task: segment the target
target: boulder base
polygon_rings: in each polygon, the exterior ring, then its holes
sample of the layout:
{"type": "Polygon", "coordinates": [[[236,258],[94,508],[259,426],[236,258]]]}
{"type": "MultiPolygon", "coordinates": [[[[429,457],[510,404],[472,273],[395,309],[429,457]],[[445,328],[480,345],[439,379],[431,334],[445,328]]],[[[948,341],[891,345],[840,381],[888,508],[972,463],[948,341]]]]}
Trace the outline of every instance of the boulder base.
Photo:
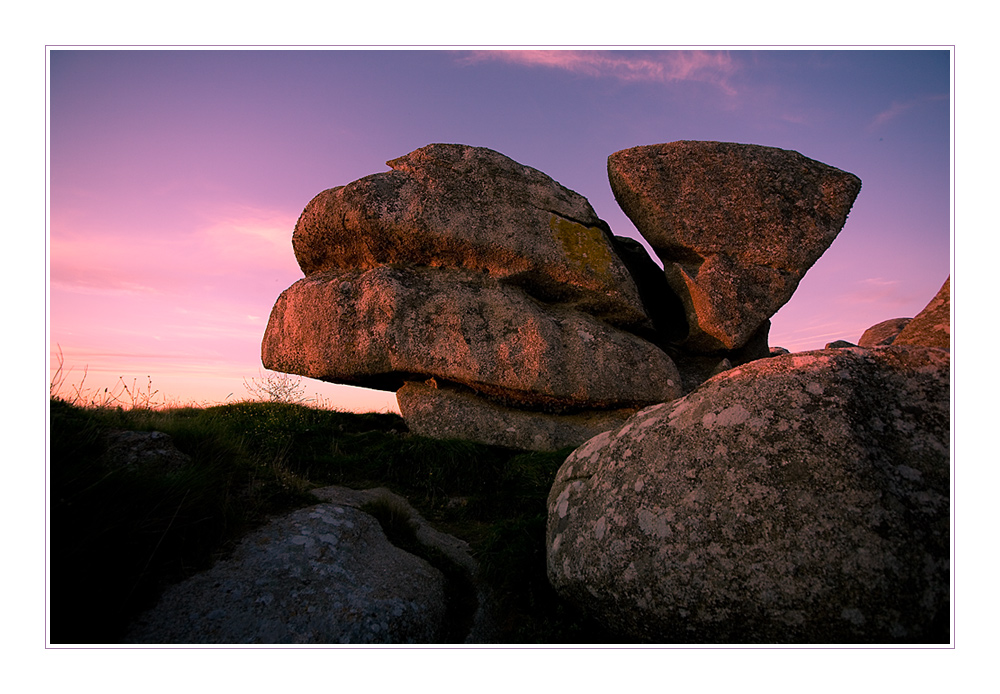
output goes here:
{"type": "Polygon", "coordinates": [[[553,414],[508,408],[470,393],[445,386],[408,382],[396,394],[401,413],[412,433],[437,439],[463,439],[487,444],[527,450],[550,451],[577,446],[601,432],[621,426],[634,413],[636,409],[586,411],[567,414],[553,414]]]}

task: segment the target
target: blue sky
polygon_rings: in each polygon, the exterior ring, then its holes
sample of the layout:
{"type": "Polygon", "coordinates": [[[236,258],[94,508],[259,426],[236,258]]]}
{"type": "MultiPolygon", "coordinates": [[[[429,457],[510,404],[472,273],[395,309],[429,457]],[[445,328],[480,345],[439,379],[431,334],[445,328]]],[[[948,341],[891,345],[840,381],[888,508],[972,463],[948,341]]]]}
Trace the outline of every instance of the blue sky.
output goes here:
{"type": "MultiPolygon", "coordinates": [[[[686,139],[744,142],[790,149],[860,176],[864,186],[842,232],[773,321],[770,342],[796,351],[821,348],[832,339],[857,340],[865,328],[887,318],[916,315],[950,274],[951,56],[949,50],[578,50],[530,51],[450,50],[53,50],[49,53],[50,211],[50,345],[95,387],[149,376],[161,391],[176,401],[214,402],[246,395],[242,381],[259,374],[259,342],[276,295],[300,276],[289,241],[295,220],[313,194],[386,169],[384,162],[435,141],[489,147],[542,171],[586,197],[617,234],[638,236],[613,199],[606,173],[607,155],[627,147],[686,139]]],[[[359,410],[393,408],[393,396],[311,383],[308,390],[359,410]]]]}

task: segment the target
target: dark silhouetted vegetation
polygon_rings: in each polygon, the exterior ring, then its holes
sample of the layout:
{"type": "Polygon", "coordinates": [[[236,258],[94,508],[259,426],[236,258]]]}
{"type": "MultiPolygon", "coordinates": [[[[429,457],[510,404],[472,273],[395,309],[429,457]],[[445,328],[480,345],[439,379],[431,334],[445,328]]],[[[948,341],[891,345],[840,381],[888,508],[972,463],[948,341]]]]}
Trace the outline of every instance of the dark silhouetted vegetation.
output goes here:
{"type": "MultiPolygon", "coordinates": [[[[464,442],[431,440],[409,434],[401,417],[390,414],[354,414],[279,402],[242,402],[215,406],[160,409],[138,406],[79,406],[54,397],[50,402],[50,639],[52,643],[119,643],[132,619],[154,604],[165,587],[206,568],[233,548],[240,538],[272,516],[318,502],[307,491],[332,484],[358,489],[384,486],[406,498],[434,526],[467,541],[501,604],[500,643],[564,643],[609,642],[614,638],[561,601],[548,583],[545,568],[546,497],[557,470],[569,452],[531,453],[464,442]],[[192,461],[178,469],[119,465],[107,454],[107,432],[114,430],[158,431],[170,434],[176,447],[192,461]]],[[[372,508],[390,537],[401,546],[415,549],[407,518],[388,508],[372,508]]],[[[446,570],[442,557],[424,556],[446,570]]],[[[463,607],[454,613],[466,621],[469,611],[463,607]]]]}

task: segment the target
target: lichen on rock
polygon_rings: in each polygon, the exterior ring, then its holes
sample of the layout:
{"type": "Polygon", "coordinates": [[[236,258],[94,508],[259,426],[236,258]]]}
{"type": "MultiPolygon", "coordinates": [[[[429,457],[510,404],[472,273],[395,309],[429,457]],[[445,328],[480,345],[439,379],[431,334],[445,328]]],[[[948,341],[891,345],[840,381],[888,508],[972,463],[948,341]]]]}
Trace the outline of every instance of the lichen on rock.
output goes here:
{"type": "Polygon", "coordinates": [[[831,244],[843,226],[861,186],[860,178],[786,149],[721,142],[681,141],[629,148],[608,156],[608,175],[616,200],[663,261],[666,278],[686,308],[689,332],[684,344],[692,351],[709,352],[742,347],[752,334],[790,298],[804,274],[831,244]]]}
{"type": "Polygon", "coordinates": [[[948,640],[950,515],[949,450],[949,354],[926,347],[827,350],[760,360],[720,374],[681,399],[642,410],[619,429],[604,433],[578,448],[560,469],[549,496],[548,569],[553,586],[565,597],[619,632],[641,641],[701,643],[750,643],[915,642],[948,640]]]}

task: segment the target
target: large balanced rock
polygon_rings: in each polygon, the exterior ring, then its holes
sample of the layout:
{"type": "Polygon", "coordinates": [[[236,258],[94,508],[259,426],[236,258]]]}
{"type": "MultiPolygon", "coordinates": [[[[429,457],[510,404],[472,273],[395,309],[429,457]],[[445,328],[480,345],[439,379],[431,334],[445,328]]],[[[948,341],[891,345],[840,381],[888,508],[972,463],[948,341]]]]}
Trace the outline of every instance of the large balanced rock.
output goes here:
{"type": "Polygon", "coordinates": [[[300,266],[306,275],[329,270],[369,269],[381,264],[404,264],[477,270],[522,287],[541,300],[574,306],[616,325],[629,327],[649,324],[633,280],[612,247],[612,237],[607,224],[600,220],[587,200],[542,173],[490,149],[452,144],[432,144],[386,163],[394,170],[371,175],[348,184],[321,192],[305,208],[293,233],[293,247],[300,266]]]}
{"type": "Polygon", "coordinates": [[[461,384],[509,405],[551,409],[637,407],[680,396],[681,378],[669,357],[651,343],[580,312],[559,306],[545,306],[516,287],[503,284],[485,274],[454,269],[380,266],[372,269],[321,273],[300,280],[284,292],[275,303],[262,343],[262,358],[265,368],[324,380],[394,390],[407,381],[434,377],[461,384]]]}
{"type": "Polygon", "coordinates": [[[638,640],[670,642],[844,643],[948,641],[950,528],[949,354],[938,349],[892,346],[870,350],[855,348],[790,354],[761,360],[723,372],[683,398],[642,410],[621,428],[601,434],[577,449],[560,468],[548,500],[547,562],[550,579],[560,594],[617,630],[638,640]]]}
{"type": "Polygon", "coordinates": [[[702,352],[738,349],[791,297],[803,275],[832,243],[844,224],[862,184],[857,177],[794,152],[770,147],[717,142],[684,141],[631,148],[614,153],[608,159],[609,180],[617,201],[662,260],[668,282],[686,308],[689,332],[685,347],[702,352]]]}
{"type": "Polygon", "coordinates": [[[276,520],[244,538],[231,557],[218,562],[212,568],[166,590],[157,606],[140,618],[129,633],[129,643],[333,644],[340,643],[438,643],[444,632],[446,608],[443,574],[425,561],[391,545],[374,517],[349,506],[330,503],[306,508],[276,520]]]}
{"type": "Polygon", "coordinates": [[[950,275],[937,294],[919,314],[911,320],[893,341],[893,345],[919,345],[949,350],[951,346],[950,329],[951,325],[950,316],[950,275]]]}
{"type": "Polygon", "coordinates": [[[865,347],[889,346],[912,319],[904,317],[884,321],[872,326],[866,330],[858,341],[857,346],[865,347]]]}

